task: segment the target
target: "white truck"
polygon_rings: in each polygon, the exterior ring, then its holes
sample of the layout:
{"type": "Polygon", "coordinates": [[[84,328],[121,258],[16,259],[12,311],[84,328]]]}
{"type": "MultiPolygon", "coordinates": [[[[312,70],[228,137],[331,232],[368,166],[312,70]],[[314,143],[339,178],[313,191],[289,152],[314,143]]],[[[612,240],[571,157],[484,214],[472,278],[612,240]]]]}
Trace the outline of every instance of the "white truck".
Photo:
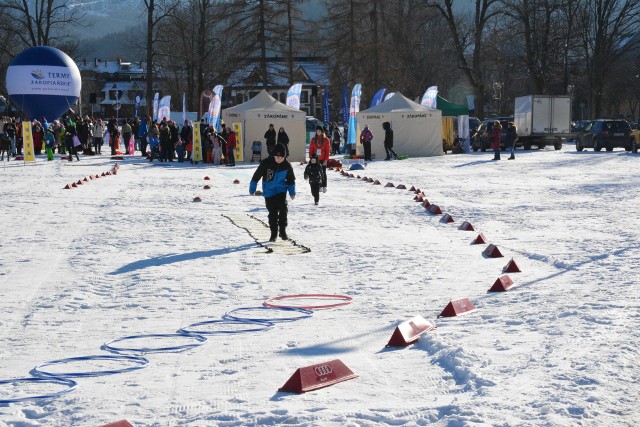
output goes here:
{"type": "Polygon", "coordinates": [[[560,150],[562,146],[562,138],[571,136],[571,96],[533,95],[515,97],[514,123],[519,137],[518,144],[528,150],[535,144],[541,149],[548,145],[553,145],[556,150],[560,150]]]}

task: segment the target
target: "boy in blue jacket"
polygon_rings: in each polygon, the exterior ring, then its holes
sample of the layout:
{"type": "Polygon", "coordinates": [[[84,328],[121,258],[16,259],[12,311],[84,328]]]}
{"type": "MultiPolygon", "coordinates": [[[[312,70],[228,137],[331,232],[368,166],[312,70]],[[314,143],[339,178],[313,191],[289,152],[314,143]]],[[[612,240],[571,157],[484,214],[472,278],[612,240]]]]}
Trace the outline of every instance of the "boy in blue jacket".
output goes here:
{"type": "Polygon", "coordinates": [[[295,177],[293,169],[290,163],[285,158],[286,148],[281,144],[276,144],[273,151],[273,155],[263,160],[258,167],[251,180],[249,191],[251,195],[255,194],[258,182],[262,179],[262,190],[268,212],[269,225],[271,233],[270,242],[275,242],[279,230],[279,235],[282,240],[289,239],[286,233],[288,208],[285,194],[289,193],[291,200],[295,199],[296,192],[295,187],[295,177]]]}

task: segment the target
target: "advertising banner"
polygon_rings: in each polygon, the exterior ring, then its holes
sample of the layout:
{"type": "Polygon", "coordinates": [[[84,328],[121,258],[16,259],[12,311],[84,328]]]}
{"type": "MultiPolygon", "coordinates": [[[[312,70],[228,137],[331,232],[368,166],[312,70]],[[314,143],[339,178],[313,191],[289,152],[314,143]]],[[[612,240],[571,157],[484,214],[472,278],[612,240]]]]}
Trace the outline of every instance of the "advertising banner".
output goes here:
{"type": "Polygon", "coordinates": [[[160,100],[159,104],[158,115],[158,122],[160,122],[165,118],[168,120],[166,121],[170,120],[170,106],[171,96],[165,96],[160,100]]]}
{"type": "Polygon", "coordinates": [[[221,102],[223,87],[222,85],[216,85],[213,90],[213,97],[211,103],[212,104],[210,112],[210,120],[209,124],[213,125],[216,132],[222,132],[221,123],[221,102]]]}
{"type": "Polygon", "coordinates": [[[200,122],[198,121],[193,123],[193,149],[192,156],[193,162],[201,162],[203,159],[202,150],[202,146],[200,128],[200,122]]]}
{"type": "Polygon", "coordinates": [[[357,129],[356,125],[357,121],[356,119],[356,115],[359,111],[359,107],[361,99],[361,84],[356,84],[353,88],[350,102],[349,121],[348,144],[351,144],[354,148],[358,140],[357,136],[357,132],[353,132],[357,129]]]}
{"type": "Polygon", "coordinates": [[[427,90],[423,96],[421,103],[422,106],[428,108],[437,109],[437,98],[438,90],[437,86],[430,86],[427,90]]]}
{"type": "Polygon", "coordinates": [[[242,122],[233,122],[233,129],[236,135],[236,146],[234,150],[234,157],[236,162],[244,162],[243,155],[243,149],[244,145],[243,143],[242,126],[242,122]]]}
{"type": "Polygon", "coordinates": [[[291,86],[288,92],[287,96],[286,105],[296,109],[300,109],[300,100],[302,85],[298,83],[291,86]]]}
{"type": "Polygon", "coordinates": [[[371,102],[370,108],[379,105],[383,100],[384,95],[386,91],[386,88],[382,88],[375,94],[371,102]]]}
{"type": "Polygon", "coordinates": [[[32,131],[32,126],[31,122],[27,121],[23,121],[22,124],[24,156],[24,162],[35,162],[34,147],[34,143],[32,131]]]}

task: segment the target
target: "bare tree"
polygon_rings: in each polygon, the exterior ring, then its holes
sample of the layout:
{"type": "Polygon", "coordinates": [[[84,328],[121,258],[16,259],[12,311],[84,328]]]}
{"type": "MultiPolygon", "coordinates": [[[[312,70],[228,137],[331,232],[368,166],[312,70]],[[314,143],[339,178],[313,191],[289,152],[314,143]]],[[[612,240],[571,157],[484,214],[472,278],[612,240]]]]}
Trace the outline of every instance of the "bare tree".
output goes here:
{"type": "Polygon", "coordinates": [[[593,117],[600,117],[603,112],[603,100],[607,94],[607,87],[615,64],[628,52],[638,47],[639,41],[637,36],[640,26],[640,0],[584,0],[580,20],[580,24],[582,28],[583,46],[587,76],[590,92],[590,110],[593,117]]]}
{"type": "Polygon", "coordinates": [[[70,26],[86,27],[88,23],[84,20],[85,14],[84,8],[79,7],[69,8],[66,0],[4,0],[4,11],[12,17],[12,30],[25,46],[39,46],[56,45],[62,41],[70,26]]]}
{"type": "Polygon", "coordinates": [[[361,20],[365,13],[368,2],[364,0],[326,0],[325,3],[328,14],[324,21],[320,23],[321,27],[317,30],[318,34],[323,34],[322,44],[326,53],[332,60],[333,66],[332,79],[335,80],[354,83],[363,81],[369,70],[368,64],[363,67],[363,60],[365,56],[362,49],[363,43],[363,34],[362,27],[366,28],[361,20]]]}
{"type": "Polygon", "coordinates": [[[303,19],[300,7],[304,0],[278,0],[275,4],[273,19],[271,23],[273,35],[273,48],[277,55],[281,54],[285,57],[287,64],[287,77],[289,84],[294,84],[294,60],[296,53],[302,51],[305,44],[310,42],[309,37],[305,31],[305,28],[309,21],[303,19]]]}
{"type": "Polygon", "coordinates": [[[481,119],[484,115],[485,95],[485,84],[482,66],[484,40],[487,24],[501,13],[497,6],[498,0],[475,0],[475,11],[470,17],[453,11],[454,0],[436,0],[431,2],[430,6],[436,8],[447,23],[452,38],[458,65],[474,89],[476,113],[481,119]]]}
{"type": "Polygon", "coordinates": [[[562,11],[562,0],[503,0],[506,15],[514,21],[511,34],[517,34],[522,43],[522,60],[530,74],[535,93],[540,94],[549,93],[551,81],[562,74],[563,59],[566,59],[567,38],[562,11]]]}
{"type": "Polygon", "coordinates": [[[143,0],[143,4],[146,12],[147,23],[146,34],[146,91],[147,113],[149,113],[153,98],[154,68],[155,52],[154,47],[158,37],[158,28],[160,23],[174,12],[180,3],[176,0],[143,0]]]}
{"type": "Polygon", "coordinates": [[[215,84],[224,82],[235,72],[240,62],[237,55],[228,55],[242,45],[245,36],[232,28],[234,23],[229,17],[229,6],[213,0],[188,0],[188,2],[182,2],[176,11],[160,25],[161,34],[158,38],[156,54],[158,58],[156,62],[168,73],[172,75],[175,83],[172,89],[175,94],[186,92],[188,108],[193,109],[193,100],[197,100],[204,89],[210,88],[215,84]]]}

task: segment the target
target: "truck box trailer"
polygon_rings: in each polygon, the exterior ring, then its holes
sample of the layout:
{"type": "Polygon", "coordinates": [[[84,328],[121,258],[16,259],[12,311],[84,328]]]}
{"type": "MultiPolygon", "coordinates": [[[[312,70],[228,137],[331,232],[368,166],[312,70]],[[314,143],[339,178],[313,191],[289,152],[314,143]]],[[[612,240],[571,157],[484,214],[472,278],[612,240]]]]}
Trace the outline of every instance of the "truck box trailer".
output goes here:
{"type": "Polygon", "coordinates": [[[562,149],[562,138],[571,136],[570,128],[571,120],[571,96],[531,95],[515,98],[514,120],[519,138],[519,142],[526,149],[530,149],[534,144],[543,149],[546,145],[553,145],[556,150],[562,149]]]}

